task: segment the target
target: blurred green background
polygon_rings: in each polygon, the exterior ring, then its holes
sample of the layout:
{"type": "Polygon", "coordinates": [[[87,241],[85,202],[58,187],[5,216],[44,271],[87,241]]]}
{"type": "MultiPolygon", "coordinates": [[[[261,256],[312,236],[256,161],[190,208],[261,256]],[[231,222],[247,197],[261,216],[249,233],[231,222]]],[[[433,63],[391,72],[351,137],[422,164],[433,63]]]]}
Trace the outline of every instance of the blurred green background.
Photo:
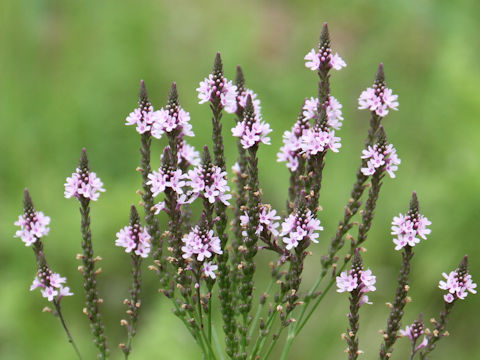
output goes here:
{"type": "MultiPolygon", "coordinates": [[[[333,45],[349,66],[331,76],[332,93],[344,105],[344,126],[339,133],[343,144],[340,154],[328,154],[321,200],[324,231],[305,272],[304,281],[311,284],[319,270],[318,259],[327,247],[350,191],[369,120],[368,112],[356,110],[359,93],[371,84],[379,62],[384,61],[388,85],[399,95],[400,111],[389,114],[384,123],[390,140],[394,143],[402,160],[396,179],[386,178],[364,259],[378,277],[378,291],[371,297],[375,304],[361,308],[360,348],[366,352],[365,359],[375,359],[381,340],[377,330],[384,328],[388,309],[382,304],[392,300],[401,255],[393,250],[390,219],[407,208],[411,192],[417,190],[423,212],[433,223],[431,237],[415,249],[411,280],[412,303],[407,306],[404,324],[411,323],[421,311],[426,319],[437,316],[442,306],[442,292],[436,287],[442,272],[453,270],[465,253],[469,253],[474,280],[480,281],[480,247],[478,239],[480,208],[480,97],[478,88],[480,81],[479,2],[440,0],[345,1],[186,1],[135,1],[3,0],[0,5],[0,337],[0,359],[75,359],[58,321],[41,310],[47,303],[38,292],[27,291],[36,272],[32,252],[14,237],[14,222],[21,211],[23,187],[29,187],[37,208],[52,217],[51,232],[45,240],[46,254],[53,269],[68,277],[68,283],[76,295],[63,301],[65,315],[86,359],[96,358],[86,317],[81,314],[83,291],[74,254],[80,251],[79,213],[77,201],[63,199],[63,182],[76,166],[82,146],[87,148],[93,170],[103,179],[107,191],[92,208],[92,226],[95,252],[104,258],[99,285],[113,359],[121,358],[117,345],[126,337],[119,325],[130,280],[128,256],[114,245],[115,233],[128,222],[129,204],[137,203],[140,178],[135,168],[139,162],[139,138],[133,129],[123,126],[126,115],[135,107],[139,80],[144,78],[155,106],[164,106],[171,81],[177,81],[182,104],[191,114],[196,137],[191,141],[197,148],[211,143],[209,106],[197,104],[195,88],[210,71],[215,53],[221,51],[227,77],[233,78],[236,64],[243,66],[248,86],[257,92],[262,101],[264,118],[273,126],[272,146],[263,146],[259,152],[264,200],[283,210],[289,176],[284,164],[275,163],[283,132],[293,124],[303,97],[316,95],[316,74],[305,68],[303,57],[316,44],[323,22],[328,21],[333,45]]],[[[188,333],[170,311],[171,305],[156,292],[156,277],[145,270],[144,307],[132,359],[200,359],[200,355],[188,333]]],[[[346,345],[339,335],[347,328],[347,295],[331,293],[292,348],[290,359],[343,359],[346,345]]],[[[470,296],[455,307],[448,329],[453,336],[442,341],[432,359],[479,359],[479,297],[470,296]]],[[[234,164],[236,146],[230,135],[233,116],[223,117],[228,165],[234,164]]],[[[268,277],[267,258],[260,254],[258,270],[259,289],[268,277]]],[[[409,343],[401,338],[391,359],[405,359],[409,343]]],[[[157,168],[162,141],[154,145],[153,166],[157,168]]]]}

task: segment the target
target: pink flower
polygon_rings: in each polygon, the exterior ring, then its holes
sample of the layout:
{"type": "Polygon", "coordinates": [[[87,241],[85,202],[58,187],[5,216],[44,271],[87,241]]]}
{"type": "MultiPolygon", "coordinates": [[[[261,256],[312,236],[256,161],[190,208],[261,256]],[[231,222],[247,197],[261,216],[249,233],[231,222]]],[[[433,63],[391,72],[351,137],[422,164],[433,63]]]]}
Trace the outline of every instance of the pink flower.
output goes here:
{"type": "Polygon", "coordinates": [[[346,270],[340,274],[341,275],[336,277],[337,291],[337,292],[341,293],[342,292],[350,292],[357,288],[358,286],[357,278],[356,278],[351,275],[347,275],[347,274],[346,270]]]}
{"type": "Polygon", "coordinates": [[[363,294],[359,304],[360,306],[365,303],[370,304],[369,300],[367,295],[363,295],[376,290],[375,284],[376,282],[376,276],[372,276],[372,272],[370,269],[364,270],[352,269],[348,273],[345,271],[336,277],[337,292],[351,292],[356,289],[359,289],[360,293],[363,294]]]}
{"type": "Polygon", "coordinates": [[[169,133],[177,129],[181,129],[180,130],[179,136],[194,136],[190,122],[190,114],[183,109],[179,106],[173,105],[167,105],[165,109],[163,108],[155,112],[155,120],[152,125],[151,134],[159,140],[164,133],[169,133]]]}
{"type": "Polygon", "coordinates": [[[466,272],[466,270],[462,271],[458,269],[447,274],[442,272],[442,275],[446,281],[439,281],[439,288],[443,290],[447,290],[449,292],[444,296],[444,300],[449,303],[457,299],[463,300],[468,294],[468,292],[475,294],[478,292],[474,289],[477,287],[477,283],[473,283],[471,275],[466,272]]]}
{"type": "Polygon", "coordinates": [[[83,171],[77,167],[75,174],[74,172],[71,177],[67,177],[66,182],[64,185],[65,187],[65,193],[64,191],[65,198],[75,197],[79,199],[82,197],[94,201],[98,200],[101,192],[105,192],[102,181],[96,176],[95,172],[83,171]]]}
{"type": "Polygon", "coordinates": [[[126,119],[125,125],[129,126],[130,125],[136,125],[136,129],[139,134],[142,134],[150,131],[155,123],[156,123],[158,114],[153,111],[153,107],[151,106],[144,109],[137,108],[132,112],[129,115],[126,119]]]}
{"type": "Polygon", "coordinates": [[[254,110],[254,113],[257,119],[261,119],[261,109],[260,100],[256,97],[258,97],[257,94],[250,89],[246,89],[240,94],[238,94],[237,98],[237,102],[238,106],[244,110],[246,107],[247,99],[249,95],[251,98],[254,110]]]}
{"type": "Polygon", "coordinates": [[[323,227],[319,225],[321,221],[315,218],[309,209],[303,209],[291,214],[282,224],[282,230],[279,235],[283,237],[283,241],[286,245],[287,250],[297,247],[300,242],[305,241],[311,241],[317,243],[319,235],[316,231],[323,231],[323,227]]]}
{"type": "Polygon", "coordinates": [[[15,226],[19,226],[21,230],[17,230],[14,237],[20,238],[25,244],[25,246],[30,246],[42,237],[48,235],[49,231],[50,217],[44,215],[43,212],[35,212],[32,214],[20,215],[18,219],[14,224],[15,226]]]}
{"type": "Polygon", "coordinates": [[[146,184],[150,186],[153,196],[155,197],[164,192],[166,188],[170,188],[178,194],[180,195],[183,194],[183,187],[187,184],[184,180],[188,176],[182,173],[180,169],[173,171],[167,168],[162,166],[159,170],[152,173],[148,175],[148,180],[146,184]]]}
{"type": "Polygon", "coordinates": [[[66,281],[66,277],[62,277],[57,273],[52,273],[48,267],[44,267],[43,269],[39,271],[37,276],[35,277],[31,286],[30,291],[40,288],[43,297],[47,298],[48,301],[52,302],[57,297],[58,302],[62,297],[67,296],[72,296],[73,294],[68,287],[64,287],[63,285],[66,281]]]}
{"type": "Polygon", "coordinates": [[[235,113],[237,109],[237,87],[230,81],[223,77],[217,77],[210,73],[209,77],[204,79],[204,81],[200,82],[200,86],[196,89],[198,93],[199,103],[202,104],[211,101],[215,98],[220,98],[220,103],[227,113],[235,113]]]}
{"type": "Polygon", "coordinates": [[[358,100],[359,104],[359,109],[368,109],[373,112],[376,112],[377,115],[383,117],[388,114],[388,109],[398,110],[398,95],[392,95],[392,89],[386,88],[384,84],[374,84],[372,88],[368,88],[362,92],[358,100]]]}
{"type": "Polygon", "coordinates": [[[313,71],[319,70],[322,64],[325,64],[331,68],[336,70],[340,70],[344,67],[346,67],[346,62],[336,53],[333,57],[330,48],[326,48],[322,47],[317,53],[313,48],[304,58],[306,61],[305,66],[313,71]]]}
{"type": "Polygon", "coordinates": [[[206,258],[211,258],[213,253],[217,254],[221,254],[223,253],[220,246],[220,239],[216,236],[214,236],[213,230],[210,230],[203,227],[195,226],[189,233],[184,236],[182,240],[185,244],[182,248],[183,253],[182,257],[186,259],[196,257],[197,261],[202,261],[206,258]]]}
{"type": "Polygon", "coordinates": [[[142,228],[139,224],[133,224],[125,227],[119,230],[116,234],[117,238],[114,245],[125,248],[125,252],[128,253],[134,252],[135,254],[144,258],[148,257],[149,252],[151,247],[150,242],[151,238],[147,231],[146,227],[142,228]]]}
{"type": "Polygon", "coordinates": [[[186,185],[192,188],[187,193],[183,200],[185,202],[193,202],[196,198],[200,196],[208,199],[210,203],[212,203],[218,200],[222,201],[225,205],[229,205],[228,201],[232,196],[226,192],[231,191],[227,183],[226,177],[227,173],[223,171],[217,166],[212,164],[207,166],[200,166],[188,171],[188,173],[186,185]]]}
{"type": "Polygon", "coordinates": [[[378,144],[373,145],[375,146],[370,146],[366,149],[362,151],[361,159],[368,159],[367,166],[361,169],[362,173],[366,176],[372,175],[378,170],[376,169],[381,169],[387,172],[391,178],[395,178],[395,171],[398,170],[398,166],[401,162],[396,153],[396,149],[390,144],[386,146],[381,146],[378,144]]]}
{"type": "MultiPolygon", "coordinates": [[[[264,231],[270,232],[273,236],[277,236],[279,233],[277,229],[280,225],[278,221],[281,217],[276,215],[276,210],[272,209],[270,205],[266,204],[262,204],[260,207],[259,222],[256,232],[257,235],[259,235],[264,231]]],[[[249,217],[246,211],[244,215],[240,215],[240,224],[244,229],[242,232],[243,237],[247,237],[248,235],[247,231],[245,230],[248,226],[249,222],[249,217]]]]}
{"type": "Polygon", "coordinates": [[[397,236],[392,240],[396,245],[395,250],[400,250],[407,245],[412,247],[419,243],[421,238],[426,240],[426,235],[430,234],[431,230],[426,227],[432,223],[424,216],[417,213],[411,214],[409,213],[406,215],[399,214],[399,216],[393,218],[392,225],[392,230],[391,234],[397,236]]]}
{"type": "Polygon", "coordinates": [[[301,139],[301,143],[302,153],[306,153],[308,157],[309,156],[315,155],[326,150],[330,149],[334,152],[338,152],[340,147],[341,147],[340,138],[335,136],[335,130],[325,129],[327,130],[323,130],[318,126],[314,126],[316,127],[306,130],[301,139]]]}
{"type": "Polygon", "coordinates": [[[214,264],[211,263],[213,262],[205,261],[203,265],[203,269],[205,276],[215,279],[216,277],[215,271],[218,269],[218,266],[214,264]]]}

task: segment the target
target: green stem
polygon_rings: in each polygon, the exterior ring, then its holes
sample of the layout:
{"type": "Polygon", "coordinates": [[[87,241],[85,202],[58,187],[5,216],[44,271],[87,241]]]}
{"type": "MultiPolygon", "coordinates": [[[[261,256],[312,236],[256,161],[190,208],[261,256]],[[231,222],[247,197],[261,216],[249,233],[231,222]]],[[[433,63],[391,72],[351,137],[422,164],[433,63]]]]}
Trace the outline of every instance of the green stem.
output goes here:
{"type": "MultiPolygon", "coordinates": [[[[264,306],[266,302],[266,301],[259,305],[255,316],[250,326],[250,330],[248,334],[249,338],[251,338],[252,337],[256,327],[259,320],[264,306]]],[[[275,282],[276,281],[272,278],[267,286],[266,292],[264,293],[269,294],[275,282]]]]}
{"type": "Polygon", "coordinates": [[[61,310],[59,301],[54,301],[54,305],[56,310],[56,313],[59,318],[68,338],[68,340],[72,345],[79,359],[82,360],[82,357],[80,352],[76,345],[63,317],[61,310]]]}

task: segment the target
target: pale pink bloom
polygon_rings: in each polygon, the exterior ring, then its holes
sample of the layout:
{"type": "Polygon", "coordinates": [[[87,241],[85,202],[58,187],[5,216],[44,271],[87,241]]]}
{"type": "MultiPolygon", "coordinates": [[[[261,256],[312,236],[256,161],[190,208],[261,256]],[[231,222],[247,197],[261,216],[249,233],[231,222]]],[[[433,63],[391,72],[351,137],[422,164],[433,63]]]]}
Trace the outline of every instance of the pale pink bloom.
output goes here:
{"type": "Polygon", "coordinates": [[[386,146],[380,146],[376,143],[374,146],[370,146],[366,149],[362,151],[361,159],[368,159],[366,166],[361,169],[362,173],[366,176],[372,175],[380,168],[387,172],[391,178],[395,178],[395,171],[398,170],[398,166],[401,162],[396,153],[396,149],[390,144],[386,146]]]}
{"type": "Polygon", "coordinates": [[[391,234],[397,236],[392,240],[396,245],[395,250],[400,250],[407,245],[412,247],[419,243],[421,238],[426,240],[426,235],[430,234],[431,230],[426,227],[432,224],[426,217],[420,214],[414,215],[410,214],[404,215],[399,213],[399,216],[393,218],[392,225],[392,230],[391,234]]]}
{"type": "Polygon", "coordinates": [[[320,66],[320,59],[315,49],[312,49],[306,56],[305,54],[304,60],[307,60],[305,64],[306,67],[313,71],[318,70],[320,66]]]}
{"type": "Polygon", "coordinates": [[[289,216],[282,224],[282,230],[279,235],[283,238],[283,242],[288,245],[286,246],[287,250],[291,250],[292,247],[297,247],[300,242],[309,240],[318,244],[318,239],[319,235],[316,231],[323,231],[323,227],[320,224],[320,220],[316,219],[310,210],[301,210],[291,214],[289,216]]]}
{"type": "Polygon", "coordinates": [[[209,230],[198,226],[194,226],[189,233],[184,236],[182,240],[185,245],[181,248],[183,253],[182,257],[186,259],[189,258],[195,258],[199,261],[202,261],[206,258],[211,258],[213,253],[218,254],[222,254],[221,245],[219,237],[215,236],[213,230],[209,230]]]}
{"type": "MultiPolygon", "coordinates": [[[[277,229],[280,225],[278,221],[281,217],[276,215],[276,210],[271,209],[270,205],[263,204],[260,206],[259,221],[258,226],[256,230],[256,234],[259,235],[264,231],[270,232],[273,236],[277,236],[279,233],[277,229]]],[[[240,225],[245,229],[241,232],[244,237],[248,236],[246,229],[248,226],[250,221],[247,212],[240,216],[240,225]]]]}
{"type": "Polygon", "coordinates": [[[199,152],[195,150],[195,148],[187,143],[182,139],[179,146],[179,149],[177,150],[178,162],[179,166],[182,162],[184,162],[188,165],[197,166],[199,165],[201,160],[200,159],[199,152]]]}
{"type": "MultiPolygon", "coordinates": [[[[342,115],[342,106],[336,98],[330,95],[328,101],[326,105],[327,125],[334,129],[339,130],[343,124],[342,122],[344,119],[342,115]]],[[[319,98],[311,98],[306,100],[303,109],[303,114],[305,118],[309,120],[314,119],[319,117],[318,109],[319,103],[319,98]]]]}
{"type": "Polygon", "coordinates": [[[166,188],[170,188],[178,194],[180,195],[183,194],[183,188],[187,183],[183,180],[188,176],[182,173],[181,169],[174,170],[176,171],[166,170],[162,167],[147,176],[149,180],[145,183],[150,186],[152,193],[154,197],[164,192],[166,188]]]}
{"type": "Polygon", "coordinates": [[[202,104],[213,100],[214,97],[220,97],[220,103],[227,113],[235,113],[237,109],[237,87],[230,81],[223,77],[220,79],[215,80],[213,74],[210,74],[209,77],[204,79],[204,81],[200,82],[200,86],[196,89],[198,93],[199,103],[202,104]]]}
{"type": "Polygon", "coordinates": [[[342,68],[347,66],[347,65],[343,59],[337,54],[339,53],[335,53],[335,55],[331,57],[330,63],[333,69],[337,70],[341,70],[342,68]]]}
{"type": "Polygon", "coordinates": [[[393,95],[392,90],[381,85],[374,85],[375,88],[368,88],[362,92],[360,96],[358,101],[359,105],[359,109],[368,109],[373,112],[376,112],[377,115],[383,117],[389,113],[388,109],[398,110],[398,95],[393,95]]]}
{"type": "Polygon", "coordinates": [[[207,199],[212,203],[218,200],[222,201],[225,205],[229,205],[228,201],[231,197],[231,194],[226,193],[231,190],[227,184],[226,175],[228,174],[215,165],[211,165],[206,167],[202,166],[195,167],[193,170],[189,170],[188,173],[186,185],[192,188],[186,194],[186,195],[181,201],[191,203],[199,196],[207,199]]]}
{"type": "Polygon", "coordinates": [[[334,152],[338,152],[340,147],[341,147],[340,138],[335,136],[335,130],[323,130],[316,126],[315,127],[307,130],[303,135],[301,141],[302,153],[306,153],[308,157],[309,156],[315,155],[326,150],[330,149],[334,152]]]}
{"type": "Polygon", "coordinates": [[[50,230],[49,226],[50,222],[50,217],[44,215],[43,212],[35,212],[32,216],[28,216],[27,220],[24,215],[20,215],[18,219],[14,224],[15,226],[19,226],[21,230],[17,230],[14,236],[20,238],[25,244],[25,246],[30,246],[42,237],[48,235],[50,230]]]}
{"type": "Polygon", "coordinates": [[[164,201],[163,201],[161,202],[160,202],[154,205],[154,214],[157,215],[162,211],[165,210],[166,206],[164,201]]]}
{"type": "Polygon", "coordinates": [[[82,197],[94,201],[98,200],[100,193],[106,191],[103,187],[103,182],[97,176],[95,172],[91,172],[83,173],[78,167],[71,177],[67,177],[65,185],[65,190],[64,194],[66,198],[75,197],[79,199],[82,197]]]}
{"type": "Polygon", "coordinates": [[[58,294],[58,291],[53,288],[53,287],[50,286],[43,289],[41,289],[41,292],[43,297],[48,299],[51,303],[58,294]]]}
{"type": "Polygon", "coordinates": [[[270,139],[267,135],[272,131],[268,123],[263,122],[257,114],[253,114],[253,118],[247,118],[245,117],[243,121],[237,123],[237,125],[231,130],[233,136],[241,138],[239,139],[244,149],[247,149],[251,147],[260,143],[270,144],[270,139]]]}
{"type": "Polygon", "coordinates": [[[215,279],[216,277],[215,271],[218,269],[218,266],[214,264],[211,263],[213,262],[205,261],[203,265],[203,269],[205,276],[215,279]]]}
{"type": "Polygon", "coordinates": [[[74,295],[73,292],[71,292],[69,287],[60,287],[59,292],[59,299],[60,299],[65,296],[70,296],[74,295]]]}
{"type": "Polygon", "coordinates": [[[134,252],[137,255],[146,258],[149,254],[151,245],[150,244],[151,237],[148,233],[146,227],[142,228],[138,225],[129,225],[119,230],[116,234],[117,238],[114,245],[125,248],[125,252],[128,253],[134,252]]]}
{"type": "Polygon", "coordinates": [[[467,273],[462,276],[460,276],[457,270],[451,272],[447,275],[446,273],[442,273],[442,275],[446,281],[439,281],[439,288],[443,290],[447,290],[448,294],[444,296],[445,301],[450,303],[457,298],[463,300],[468,294],[468,292],[475,294],[478,292],[476,290],[477,284],[473,282],[471,275],[467,273]]]}
{"type": "Polygon", "coordinates": [[[352,276],[353,275],[347,275],[347,271],[343,271],[340,275],[336,277],[337,291],[337,292],[341,293],[342,292],[350,292],[357,288],[358,286],[357,278],[352,276]]]}
{"type": "Polygon", "coordinates": [[[66,278],[61,276],[57,273],[52,273],[48,268],[39,273],[43,278],[35,277],[31,286],[30,291],[40,288],[41,290],[42,296],[46,298],[51,302],[58,296],[57,301],[58,301],[64,296],[70,296],[74,294],[70,292],[69,287],[64,287],[62,284],[66,283],[66,278]]]}
{"type": "Polygon", "coordinates": [[[155,120],[153,124],[151,133],[153,137],[160,138],[165,132],[169,133],[176,129],[180,128],[180,136],[194,136],[190,122],[190,114],[180,107],[175,108],[167,109],[163,108],[155,112],[155,120]]]}
{"type": "Polygon", "coordinates": [[[250,89],[246,89],[240,94],[238,94],[237,98],[238,106],[242,108],[243,109],[245,109],[247,101],[248,96],[252,97],[251,98],[254,109],[254,113],[257,118],[257,119],[261,119],[261,109],[260,100],[256,97],[258,97],[257,94],[250,89]]]}
{"type": "Polygon", "coordinates": [[[232,167],[232,169],[231,167],[233,173],[237,175],[240,175],[241,174],[241,170],[238,162],[236,162],[232,167]]]}
{"type": "Polygon", "coordinates": [[[151,106],[143,110],[137,107],[133,112],[132,111],[126,119],[125,125],[136,125],[136,129],[139,134],[142,134],[150,131],[157,120],[157,114],[153,111],[153,107],[151,106]]]}

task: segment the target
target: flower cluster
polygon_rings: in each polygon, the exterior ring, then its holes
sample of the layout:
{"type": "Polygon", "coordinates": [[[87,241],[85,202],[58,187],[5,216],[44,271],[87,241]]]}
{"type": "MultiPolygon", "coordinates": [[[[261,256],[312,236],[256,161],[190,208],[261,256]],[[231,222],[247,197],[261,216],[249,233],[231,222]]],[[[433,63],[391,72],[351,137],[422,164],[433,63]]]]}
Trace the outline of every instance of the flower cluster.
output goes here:
{"type": "Polygon", "coordinates": [[[44,215],[43,212],[37,212],[33,210],[24,214],[19,216],[18,220],[14,224],[21,229],[16,231],[15,237],[19,237],[25,244],[25,246],[29,246],[36,242],[40,238],[47,235],[49,232],[50,217],[44,215]]]}
{"type": "MultiPolygon", "coordinates": [[[[353,267],[348,273],[345,271],[336,277],[337,291],[338,293],[347,292],[351,292],[356,289],[359,289],[361,294],[366,294],[364,293],[375,291],[376,276],[372,276],[372,272],[370,269],[364,270],[353,267]]],[[[361,299],[360,304],[361,305],[365,303],[372,304],[367,300],[369,300],[367,295],[363,295],[361,299]]]]}
{"type": "Polygon", "coordinates": [[[213,73],[211,74],[201,82],[199,88],[196,89],[198,93],[199,103],[202,104],[210,101],[213,102],[218,102],[225,111],[229,113],[235,113],[237,109],[237,87],[230,81],[226,79],[223,75],[221,60],[219,54],[217,54],[214,67],[213,73]]]}
{"type": "Polygon", "coordinates": [[[312,241],[318,243],[319,234],[315,231],[322,231],[323,227],[320,224],[320,220],[316,219],[310,210],[305,208],[302,208],[294,213],[290,214],[288,218],[282,223],[282,230],[279,236],[283,237],[283,241],[286,245],[286,249],[289,250],[298,246],[300,242],[312,241]]]}
{"type": "Polygon", "coordinates": [[[388,109],[397,110],[399,105],[398,101],[398,95],[393,95],[392,90],[386,87],[385,83],[382,81],[380,82],[375,82],[372,88],[368,88],[362,92],[360,96],[358,101],[359,105],[359,109],[368,109],[373,112],[375,112],[378,116],[383,117],[387,115],[389,111],[388,109]]]}
{"type": "Polygon", "coordinates": [[[77,167],[75,174],[74,172],[71,177],[67,177],[65,185],[65,191],[64,193],[66,198],[76,197],[76,198],[80,199],[81,197],[95,201],[99,198],[101,192],[105,192],[102,181],[97,176],[95,172],[83,171],[77,167]]]}
{"type": "Polygon", "coordinates": [[[221,168],[211,163],[204,164],[206,165],[196,167],[193,169],[188,171],[187,184],[191,189],[181,197],[181,202],[193,202],[198,197],[203,197],[211,203],[219,200],[226,205],[230,205],[228,201],[232,196],[227,193],[231,188],[227,185],[226,172],[221,170],[221,168]]]}
{"type": "Polygon", "coordinates": [[[239,137],[244,149],[247,149],[260,143],[270,144],[270,138],[266,136],[268,134],[272,131],[268,123],[263,122],[254,109],[252,97],[249,94],[247,97],[243,121],[237,123],[237,125],[231,130],[234,137],[239,137]]]}
{"type": "Polygon", "coordinates": [[[401,162],[397,154],[395,149],[392,144],[385,145],[383,144],[376,144],[372,146],[368,146],[368,148],[363,150],[361,158],[367,160],[366,166],[361,169],[362,173],[366,176],[373,175],[379,168],[387,172],[391,178],[395,178],[395,171],[398,170],[398,166],[401,162]]]}
{"type": "Polygon", "coordinates": [[[158,171],[154,171],[148,175],[149,182],[148,180],[146,184],[150,186],[153,196],[156,196],[164,192],[166,188],[170,188],[178,194],[180,195],[183,194],[183,188],[186,183],[184,180],[187,177],[180,169],[174,170],[169,169],[167,166],[162,166],[158,171]]]}
{"type": "Polygon", "coordinates": [[[298,116],[297,120],[291,130],[292,131],[285,131],[283,135],[283,140],[284,146],[282,146],[277,154],[277,162],[287,162],[286,166],[292,171],[296,171],[298,167],[302,149],[302,144],[301,140],[303,136],[310,128],[309,118],[306,117],[304,109],[305,110],[306,100],[298,116]]]}
{"type": "Polygon", "coordinates": [[[148,257],[151,248],[150,241],[151,237],[148,233],[146,228],[142,228],[138,222],[134,222],[134,223],[121,229],[116,235],[117,238],[114,245],[125,248],[126,253],[133,253],[144,258],[148,257]]]}
{"type": "MultiPolygon", "coordinates": [[[[417,340],[423,335],[424,335],[424,324],[422,320],[420,315],[419,319],[414,321],[414,323],[410,326],[406,326],[405,330],[400,330],[400,336],[409,338],[413,345],[411,346],[414,346],[417,340]]],[[[418,345],[414,348],[414,352],[416,352],[422,348],[423,348],[428,344],[428,340],[425,336],[423,340],[419,345],[418,345]]]]}
{"type": "Polygon", "coordinates": [[[183,254],[184,259],[195,257],[197,261],[204,261],[205,258],[211,258],[213,253],[218,254],[223,254],[220,245],[220,239],[216,236],[214,236],[213,230],[198,225],[193,227],[189,233],[184,236],[182,240],[185,244],[182,248],[183,254]]]}
{"type": "Polygon", "coordinates": [[[392,225],[392,232],[391,234],[397,236],[392,240],[396,245],[395,250],[400,250],[408,245],[412,247],[419,243],[421,238],[425,240],[427,235],[431,233],[431,230],[426,227],[432,224],[426,217],[416,212],[412,213],[410,212],[405,215],[401,214],[393,218],[392,225]]]}
{"type": "Polygon", "coordinates": [[[177,152],[178,165],[185,168],[190,165],[194,166],[198,166],[200,163],[200,156],[198,151],[196,151],[194,147],[186,142],[183,138],[179,140],[177,152]]]}
{"type": "MultiPolygon", "coordinates": [[[[259,235],[264,231],[270,232],[273,236],[277,236],[279,233],[277,229],[279,226],[278,220],[280,220],[280,216],[276,215],[277,213],[275,209],[271,209],[270,205],[262,204],[260,207],[259,219],[259,223],[256,230],[256,234],[259,235]]],[[[240,225],[245,229],[248,225],[250,221],[248,214],[245,211],[244,215],[240,215],[240,225]]],[[[246,230],[242,230],[242,235],[246,237],[248,235],[246,230]]]]}
{"type": "Polygon", "coordinates": [[[243,110],[245,110],[247,105],[247,100],[250,95],[254,111],[254,113],[257,119],[261,119],[261,103],[257,95],[253,90],[249,89],[244,89],[241,93],[239,92],[237,96],[237,106],[243,110]]]}
{"type": "MultiPolygon", "coordinates": [[[[322,105],[326,107],[327,125],[331,127],[336,130],[340,129],[343,123],[342,122],[344,119],[342,115],[342,106],[336,98],[330,95],[326,104],[322,105]]],[[[318,111],[319,105],[319,99],[311,97],[310,99],[306,99],[303,109],[303,115],[307,120],[314,119],[319,117],[318,111]]]]}
{"type": "Polygon", "coordinates": [[[38,274],[35,278],[30,288],[30,292],[37,288],[41,288],[41,292],[43,297],[48,299],[48,301],[53,302],[56,297],[57,303],[63,296],[70,296],[74,294],[70,292],[70,288],[62,285],[66,282],[66,277],[62,277],[57,273],[52,273],[48,267],[45,267],[41,270],[39,270],[38,274]]]}
{"type": "Polygon", "coordinates": [[[327,150],[330,149],[334,152],[338,152],[340,147],[341,147],[340,138],[335,136],[335,130],[328,129],[318,125],[316,125],[312,128],[306,130],[301,139],[301,144],[302,152],[308,156],[312,156],[327,150]]]}
{"type": "Polygon", "coordinates": [[[190,114],[180,107],[174,107],[166,104],[166,107],[154,112],[154,121],[152,125],[151,132],[152,136],[156,138],[160,139],[164,133],[169,133],[177,129],[180,129],[180,134],[183,136],[194,136],[190,122],[190,114]]]}
{"type": "Polygon", "coordinates": [[[145,107],[141,107],[137,108],[127,116],[126,120],[125,125],[129,126],[130,125],[136,125],[136,130],[139,134],[143,134],[151,131],[158,119],[158,114],[154,111],[153,106],[149,105],[151,106],[145,107]]]}
{"type": "Polygon", "coordinates": [[[336,53],[332,56],[332,51],[330,47],[324,45],[320,47],[318,52],[313,48],[304,58],[306,61],[305,66],[313,71],[316,71],[320,69],[322,65],[326,65],[328,68],[332,68],[336,70],[340,70],[344,67],[346,67],[345,61],[336,53]]]}
{"type": "Polygon", "coordinates": [[[467,296],[469,292],[476,295],[476,290],[477,284],[473,283],[471,275],[467,271],[460,269],[455,270],[457,271],[451,271],[449,274],[443,273],[442,274],[446,281],[441,280],[439,283],[439,288],[443,290],[447,290],[449,292],[444,295],[444,299],[447,303],[451,303],[456,299],[463,299],[467,296]]]}

